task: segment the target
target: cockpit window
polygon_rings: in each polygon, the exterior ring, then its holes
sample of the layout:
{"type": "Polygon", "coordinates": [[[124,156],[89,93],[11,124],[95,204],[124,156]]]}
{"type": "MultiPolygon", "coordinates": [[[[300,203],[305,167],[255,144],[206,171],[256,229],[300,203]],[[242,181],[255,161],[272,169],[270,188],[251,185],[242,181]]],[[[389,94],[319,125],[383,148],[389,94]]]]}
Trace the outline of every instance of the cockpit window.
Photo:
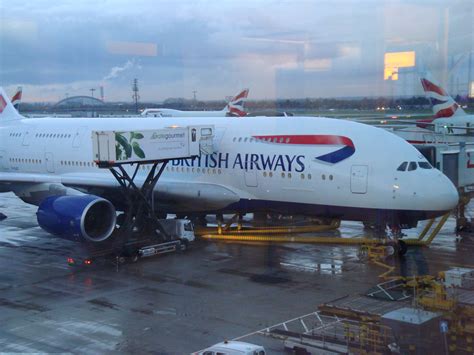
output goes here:
{"type": "Polygon", "coordinates": [[[407,167],[408,163],[409,162],[403,162],[397,169],[397,171],[405,171],[407,167]]]}
{"type": "Polygon", "coordinates": [[[426,162],[418,162],[419,167],[422,169],[431,169],[433,168],[430,163],[426,162]]]}
{"type": "Polygon", "coordinates": [[[417,169],[417,163],[415,162],[410,162],[408,166],[408,171],[412,171],[417,169]]]}

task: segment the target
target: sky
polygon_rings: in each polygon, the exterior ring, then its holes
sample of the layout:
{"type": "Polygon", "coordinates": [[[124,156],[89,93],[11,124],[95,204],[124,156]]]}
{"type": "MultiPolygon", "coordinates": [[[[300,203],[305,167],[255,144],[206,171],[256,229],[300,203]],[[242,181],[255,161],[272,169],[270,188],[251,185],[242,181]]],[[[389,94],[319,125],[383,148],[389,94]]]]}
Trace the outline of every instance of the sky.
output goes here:
{"type": "Polygon", "coordinates": [[[17,86],[22,86],[24,101],[57,101],[67,96],[91,95],[91,87],[97,90],[93,93],[98,98],[100,86],[104,87],[105,99],[109,101],[131,101],[133,79],[138,78],[141,101],[160,101],[172,97],[192,98],[194,90],[198,99],[206,100],[223,99],[248,86],[251,99],[366,96],[422,93],[415,72],[428,70],[453,89],[463,88],[473,43],[474,5],[471,0],[378,0],[286,1],[270,0],[210,1],[188,0],[160,1],[84,0],[52,2],[43,0],[27,1],[0,0],[0,85],[12,94],[17,86]],[[416,51],[416,67],[399,69],[406,72],[398,82],[383,81],[384,52],[416,51]]]}

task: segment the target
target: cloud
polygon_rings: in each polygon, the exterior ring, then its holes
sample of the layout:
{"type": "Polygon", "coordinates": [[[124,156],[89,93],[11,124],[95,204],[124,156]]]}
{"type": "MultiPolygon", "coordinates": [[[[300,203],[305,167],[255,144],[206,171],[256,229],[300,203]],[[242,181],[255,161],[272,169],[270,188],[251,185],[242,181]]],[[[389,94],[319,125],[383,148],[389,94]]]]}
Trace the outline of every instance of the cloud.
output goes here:
{"type": "MultiPolygon", "coordinates": [[[[239,1],[161,0],[137,0],[132,3],[126,0],[90,0],[53,2],[45,0],[27,0],[22,2],[6,1],[0,12],[0,85],[30,85],[32,90],[49,89],[52,84],[58,93],[71,91],[70,85],[88,88],[105,80],[110,100],[130,99],[130,80],[135,77],[140,81],[141,98],[188,97],[193,90],[199,90],[201,99],[223,98],[244,86],[251,86],[252,97],[270,97],[275,92],[292,93],[304,88],[306,96],[317,96],[337,92],[338,96],[370,94],[383,84],[383,56],[386,51],[417,50],[417,58],[421,58],[432,67],[436,67],[444,54],[439,48],[444,30],[443,16],[449,8],[450,24],[449,52],[460,53],[473,35],[472,22],[473,0],[460,0],[453,4],[446,0],[398,0],[362,0],[357,2],[320,0],[316,1],[244,0],[239,1]]],[[[29,97],[25,89],[25,101],[29,97]]]]}

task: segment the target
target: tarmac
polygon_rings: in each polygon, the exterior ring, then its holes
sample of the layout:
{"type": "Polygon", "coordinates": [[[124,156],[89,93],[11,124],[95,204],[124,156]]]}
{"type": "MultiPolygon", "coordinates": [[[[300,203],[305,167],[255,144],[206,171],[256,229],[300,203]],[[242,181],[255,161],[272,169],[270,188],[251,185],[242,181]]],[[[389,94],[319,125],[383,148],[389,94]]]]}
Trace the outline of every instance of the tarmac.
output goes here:
{"type": "MultiPolygon", "coordinates": [[[[378,277],[384,270],[358,259],[358,246],[301,244],[235,243],[198,241],[186,252],[152,257],[118,267],[110,262],[97,263],[88,267],[69,267],[66,262],[67,257],[75,253],[79,244],[51,236],[38,226],[36,220],[36,207],[24,203],[9,192],[0,195],[0,212],[7,216],[0,224],[0,349],[5,352],[140,353],[184,354],[193,352],[226,339],[232,339],[293,318],[316,311],[318,305],[351,296],[363,295],[379,281],[378,277]]],[[[401,274],[433,274],[451,267],[474,267],[474,237],[469,235],[457,238],[454,234],[455,220],[450,218],[430,247],[414,247],[409,249],[405,258],[393,261],[401,274]]],[[[343,237],[361,234],[363,230],[360,223],[343,223],[338,233],[343,237]]],[[[262,338],[260,342],[270,354],[284,353],[282,343],[262,338]]]]}

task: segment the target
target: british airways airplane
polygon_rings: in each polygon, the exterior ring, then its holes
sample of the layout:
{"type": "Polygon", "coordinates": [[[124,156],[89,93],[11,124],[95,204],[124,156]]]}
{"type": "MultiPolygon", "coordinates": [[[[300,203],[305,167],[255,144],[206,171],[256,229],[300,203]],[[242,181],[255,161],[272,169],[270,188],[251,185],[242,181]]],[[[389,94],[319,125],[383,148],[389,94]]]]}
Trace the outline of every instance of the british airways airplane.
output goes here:
{"type": "Polygon", "coordinates": [[[186,111],[171,109],[164,108],[150,109],[145,109],[142,113],[143,116],[163,117],[214,117],[237,116],[241,117],[246,115],[244,108],[245,101],[247,100],[249,89],[244,89],[233,97],[229,103],[220,111],[186,111]]]}
{"type": "MultiPolygon", "coordinates": [[[[156,209],[168,213],[195,214],[267,212],[309,215],[360,221],[407,224],[414,225],[417,221],[442,215],[456,207],[458,200],[457,190],[446,176],[432,167],[414,147],[402,139],[382,129],[350,121],[316,117],[249,117],[244,120],[237,118],[222,119],[209,117],[156,119],[151,117],[115,118],[48,118],[26,119],[15,110],[2,89],[0,89],[0,192],[12,191],[25,202],[39,206],[38,213],[56,217],[39,223],[44,230],[54,230],[64,238],[99,241],[109,238],[115,226],[116,210],[123,209],[123,199],[117,182],[107,169],[99,169],[93,161],[91,132],[99,130],[144,130],[188,125],[211,124],[215,126],[214,154],[190,160],[176,160],[169,163],[154,192],[156,209]],[[55,203],[46,203],[48,196],[63,196],[55,203]]],[[[136,183],[143,181],[148,170],[142,167],[136,183]]]]}
{"type": "MultiPolygon", "coordinates": [[[[468,115],[452,97],[440,86],[425,78],[421,78],[421,82],[426,96],[427,96],[431,103],[433,113],[433,117],[429,119],[417,120],[416,122],[418,127],[423,128],[427,128],[434,125],[458,128],[474,126],[474,115],[468,115]]],[[[464,133],[467,131],[464,130],[458,133],[464,133]]]]}

